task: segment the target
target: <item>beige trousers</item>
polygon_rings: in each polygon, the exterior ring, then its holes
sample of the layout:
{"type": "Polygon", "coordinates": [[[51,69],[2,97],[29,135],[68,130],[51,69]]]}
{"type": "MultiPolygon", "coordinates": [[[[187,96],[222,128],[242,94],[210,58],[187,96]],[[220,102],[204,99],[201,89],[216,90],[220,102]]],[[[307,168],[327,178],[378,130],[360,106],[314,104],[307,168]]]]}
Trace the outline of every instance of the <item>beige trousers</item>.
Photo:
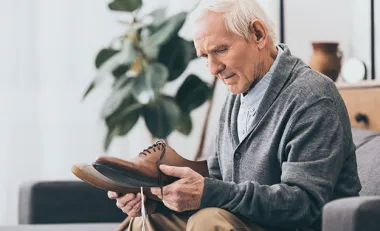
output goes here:
{"type": "MultiPolygon", "coordinates": [[[[244,221],[228,211],[218,208],[206,208],[201,210],[190,216],[185,216],[170,214],[154,214],[147,216],[145,227],[146,227],[146,231],[216,231],[266,231],[266,230],[249,221],[244,221]]],[[[120,231],[142,231],[142,221],[141,217],[135,218],[128,218],[124,221],[123,221],[117,230],[120,231]]]]}

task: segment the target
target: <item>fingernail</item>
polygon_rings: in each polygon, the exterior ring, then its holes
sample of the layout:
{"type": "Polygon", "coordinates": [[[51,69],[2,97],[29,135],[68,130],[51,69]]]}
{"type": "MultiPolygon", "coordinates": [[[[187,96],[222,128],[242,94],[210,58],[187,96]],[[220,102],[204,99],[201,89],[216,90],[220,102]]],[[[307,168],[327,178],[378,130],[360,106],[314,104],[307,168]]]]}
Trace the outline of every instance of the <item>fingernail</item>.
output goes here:
{"type": "Polygon", "coordinates": [[[110,191],[108,193],[108,197],[112,199],[113,198],[115,198],[115,193],[110,191]]]}

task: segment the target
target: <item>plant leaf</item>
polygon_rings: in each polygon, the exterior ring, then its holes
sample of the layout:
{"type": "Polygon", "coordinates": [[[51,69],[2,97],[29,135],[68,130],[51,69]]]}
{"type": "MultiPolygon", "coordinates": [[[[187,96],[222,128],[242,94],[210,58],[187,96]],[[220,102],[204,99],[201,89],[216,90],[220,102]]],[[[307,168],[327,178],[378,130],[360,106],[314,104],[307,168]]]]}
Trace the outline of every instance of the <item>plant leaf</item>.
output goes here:
{"type": "Polygon", "coordinates": [[[198,77],[195,75],[189,75],[185,80],[179,89],[175,98],[176,101],[179,106],[184,113],[188,113],[192,110],[198,107],[204,103],[211,95],[211,91],[210,87],[198,77]]]}
{"type": "Polygon", "coordinates": [[[124,75],[122,76],[116,80],[113,84],[113,89],[117,90],[122,88],[126,86],[129,82],[134,80],[134,78],[128,77],[124,75]]]}
{"type": "Polygon", "coordinates": [[[125,109],[129,112],[123,112],[124,114],[123,119],[119,125],[119,130],[118,134],[119,136],[123,136],[127,134],[134,126],[137,122],[140,115],[141,110],[142,106],[141,104],[133,104],[135,105],[131,105],[129,108],[125,109]]]}
{"type": "MultiPolygon", "coordinates": [[[[123,65],[129,65],[136,59],[137,53],[134,47],[133,42],[132,40],[128,39],[124,39],[122,45],[122,49],[118,52],[114,53],[116,54],[110,55],[110,54],[115,51],[110,50],[111,53],[108,53],[109,57],[102,62],[98,62],[102,64],[100,64],[98,70],[99,68],[99,76],[105,75],[112,72],[120,66],[123,65]]],[[[103,55],[101,60],[102,60],[108,56],[104,55],[103,55]]]]}
{"type": "Polygon", "coordinates": [[[153,103],[148,104],[143,107],[143,115],[147,126],[149,130],[154,137],[161,138],[165,138],[173,131],[177,124],[181,113],[179,108],[175,102],[173,98],[167,97],[162,97],[153,103]]]}
{"type": "Polygon", "coordinates": [[[149,45],[144,45],[142,48],[142,49],[144,53],[148,58],[148,59],[153,60],[157,59],[158,56],[160,51],[160,47],[149,45]]]}
{"type": "Polygon", "coordinates": [[[108,129],[106,136],[104,140],[104,151],[107,151],[114,137],[114,135],[115,137],[117,133],[117,129],[115,126],[114,128],[108,129]]]}
{"type": "Polygon", "coordinates": [[[114,89],[112,93],[110,95],[105,102],[105,103],[101,112],[101,116],[102,118],[106,118],[108,117],[116,111],[127,97],[131,94],[133,86],[134,86],[134,78],[130,78],[124,85],[124,86],[117,89],[114,89]]]}
{"type": "Polygon", "coordinates": [[[111,141],[114,136],[123,136],[127,134],[131,130],[138,120],[142,109],[142,105],[137,103],[131,95],[125,99],[120,107],[111,115],[105,119],[108,129],[108,133],[105,139],[105,147],[109,148],[108,147],[111,141]]]}
{"type": "MultiPolygon", "coordinates": [[[[111,49],[106,48],[108,49],[103,49],[99,51],[95,59],[95,67],[98,69],[106,62],[112,57],[120,52],[119,50],[111,49]]],[[[87,88],[82,98],[83,101],[87,95],[104,79],[104,74],[99,71],[96,77],[95,78],[87,88]]],[[[113,64],[110,68],[114,77],[118,78],[124,74],[128,70],[129,66],[130,65],[122,64],[118,65],[120,66],[114,65],[113,64]]]]}
{"type": "Polygon", "coordinates": [[[148,14],[148,16],[153,18],[152,24],[153,26],[157,26],[164,22],[166,13],[166,9],[167,8],[163,7],[154,10],[148,14]]]}
{"type": "Polygon", "coordinates": [[[177,127],[176,125],[176,130],[185,135],[189,135],[192,129],[192,122],[189,114],[183,113],[182,113],[178,122],[177,127]]]}
{"type": "Polygon", "coordinates": [[[117,110],[105,119],[105,121],[108,127],[114,127],[121,123],[124,119],[124,117],[131,113],[131,111],[137,110],[142,108],[142,105],[137,102],[133,97],[132,95],[128,95],[124,100],[117,110]]]}
{"type": "Polygon", "coordinates": [[[103,49],[99,51],[95,59],[95,67],[98,68],[107,60],[114,55],[119,52],[120,52],[119,50],[111,49],[103,49]]]}
{"type": "Polygon", "coordinates": [[[122,64],[112,71],[113,76],[117,79],[118,78],[122,76],[129,70],[130,66],[131,65],[126,65],[122,64]]]}
{"type": "Polygon", "coordinates": [[[142,104],[146,104],[150,102],[153,98],[154,97],[154,93],[153,88],[151,82],[151,77],[149,76],[149,72],[146,71],[146,66],[139,74],[136,78],[132,91],[133,96],[142,104]]]}
{"type": "Polygon", "coordinates": [[[140,74],[136,79],[133,89],[133,94],[138,101],[143,104],[146,104],[153,99],[154,93],[159,91],[165,84],[169,74],[167,68],[163,64],[159,63],[150,63],[140,74]]]}
{"type": "Polygon", "coordinates": [[[158,47],[165,43],[173,36],[178,34],[178,32],[184,24],[187,14],[186,12],[182,12],[177,14],[170,17],[159,25],[152,34],[147,37],[142,39],[141,46],[142,46],[144,50],[153,50],[158,47]]]}
{"type": "Polygon", "coordinates": [[[153,89],[157,91],[163,87],[164,87],[169,75],[169,72],[166,66],[161,63],[156,62],[148,65],[148,71],[150,72],[152,85],[153,89]]]}
{"type": "MultiPolygon", "coordinates": [[[[138,15],[137,17],[139,24],[146,26],[146,27],[151,28],[159,26],[160,24],[164,22],[166,13],[166,8],[164,7],[160,8],[158,8],[145,15],[138,15]]],[[[138,26],[141,28],[141,26],[139,25],[138,26]]]]}
{"type": "Polygon", "coordinates": [[[89,85],[82,98],[83,101],[87,95],[96,87],[96,85],[95,81],[92,81],[90,85],[89,85]]]}
{"type": "Polygon", "coordinates": [[[158,61],[166,65],[169,71],[169,81],[175,80],[184,72],[187,67],[189,62],[194,58],[195,49],[193,43],[185,40],[179,36],[175,36],[161,47],[158,57],[158,61]]]}
{"type": "Polygon", "coordinates": [[[114,0],[113,2],[109,3],[108,8],[114,11],[122,11],[131,12],[141,7],[142,3],[142,0],[114,0]]]}
{"type": "Polygon", "coordinates": [[[165,20],[166,8],[158,8],[145,15],[141,15],[137,14],[136,17],[137,20],[133,23],[129,25],[129,29],[131,32],[135,32],[140,29],[148,29],[148,31],[153,32],[149,29],[157,27],[159,25],[165,20]]]}

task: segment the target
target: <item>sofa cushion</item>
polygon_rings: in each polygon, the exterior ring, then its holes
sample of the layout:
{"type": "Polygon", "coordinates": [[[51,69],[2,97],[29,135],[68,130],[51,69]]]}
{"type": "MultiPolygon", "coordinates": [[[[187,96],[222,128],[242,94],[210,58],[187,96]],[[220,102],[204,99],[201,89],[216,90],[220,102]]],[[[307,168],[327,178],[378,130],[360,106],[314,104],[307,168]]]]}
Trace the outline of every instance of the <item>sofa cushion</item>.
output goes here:
{"type": "Polygon", "coordinates": [[[368,141],[373,137],[378,135],[378,133],[376,132],[365,129],[358,128],[352,127],[352,134],[353,140],[357,148],[361,146],[366,142],[368,141]]]}
{"type": "Polygon", "coordinates": [[[380,195],[380,133],[370,131],[362,129],[354,128],[352,130],[354,142],[357,148],[356,152],[358,167],[358,172],[360,180],[361,180],[362,188],[360,195],[380,195]]]}

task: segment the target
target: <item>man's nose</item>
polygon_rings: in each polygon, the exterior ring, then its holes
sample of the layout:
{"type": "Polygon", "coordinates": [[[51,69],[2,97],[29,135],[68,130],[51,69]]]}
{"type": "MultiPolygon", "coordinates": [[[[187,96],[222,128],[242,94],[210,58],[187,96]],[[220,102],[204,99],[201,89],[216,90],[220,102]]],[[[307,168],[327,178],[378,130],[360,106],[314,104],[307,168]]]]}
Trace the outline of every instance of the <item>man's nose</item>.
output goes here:
{"type": "Polygon", "coordinates": [[[216,76],[222,71],[225,69],[225,65],[217,60],[210,57],[208,57],[207,64],[209,71],[212,75],[216,76]]]}

